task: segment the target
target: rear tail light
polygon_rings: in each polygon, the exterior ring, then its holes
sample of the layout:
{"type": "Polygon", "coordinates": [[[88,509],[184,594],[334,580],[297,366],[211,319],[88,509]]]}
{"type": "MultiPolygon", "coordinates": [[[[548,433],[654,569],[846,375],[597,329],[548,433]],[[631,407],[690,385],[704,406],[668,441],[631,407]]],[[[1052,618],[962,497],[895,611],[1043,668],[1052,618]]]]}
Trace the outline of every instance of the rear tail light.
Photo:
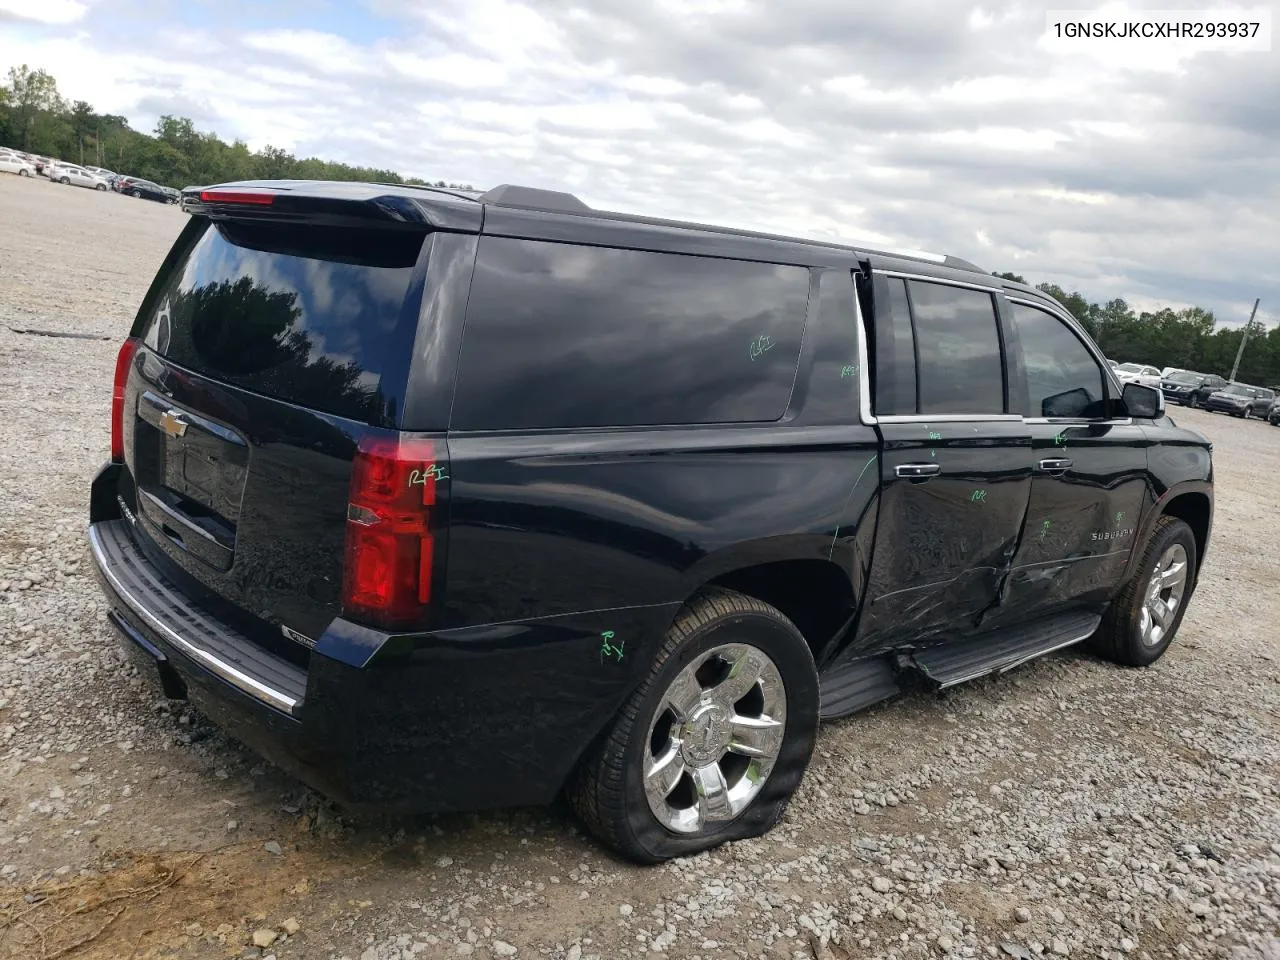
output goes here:
{"type": "Polygon", "coordinates": [[[124,462],[124,441],[123,437],[125,392],[128,376],[139,342],[133,338],[128,338],[122,344],[117,357],[113,385],[111,419],[111,458],[113,462],[124,462]]]}
{"type": "Polygon", "coordinates": [[[275,193],[267,191],[249,188],[236,190],[202,190],[200,196],[201,202],[212,203],[223,203],[265,205],[271,205],[275,198],[275,193]]]}
{"type": "Polygon", "coordinates": [[[434,520],[438,482],[447,479],[447,469],[436,440],[382,436],[362,438],[353,462],[346,529],[343,590],[343,614],[354,620],[385,629],[407,628],[420,624],[430,602],[435,551],[434,520]]]}

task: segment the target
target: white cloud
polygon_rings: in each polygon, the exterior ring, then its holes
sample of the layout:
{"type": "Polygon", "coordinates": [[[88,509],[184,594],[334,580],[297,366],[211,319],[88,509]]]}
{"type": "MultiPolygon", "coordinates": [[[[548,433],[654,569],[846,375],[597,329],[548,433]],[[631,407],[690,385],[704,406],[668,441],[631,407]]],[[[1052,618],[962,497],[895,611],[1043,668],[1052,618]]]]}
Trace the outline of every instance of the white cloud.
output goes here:
{"type": "Polygon", "coordinates": [[[26,0],[0,0],[0,20],[9,19],[24,20],[53,25],[63,25],[73,23],[84,17],[88,10],[87,4],[76,0],[40,0],[33,2],[26,0]]]}

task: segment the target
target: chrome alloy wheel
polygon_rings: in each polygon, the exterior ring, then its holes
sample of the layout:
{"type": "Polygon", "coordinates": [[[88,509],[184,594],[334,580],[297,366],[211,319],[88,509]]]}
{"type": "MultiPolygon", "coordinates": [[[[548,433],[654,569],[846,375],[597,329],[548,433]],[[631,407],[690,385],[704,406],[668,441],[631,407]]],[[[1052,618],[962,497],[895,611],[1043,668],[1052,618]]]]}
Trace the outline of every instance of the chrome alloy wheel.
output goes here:
{"type": "Polygon", "coordinates": [[[786,728],[786,690],[776,665],[763,650],[748,644],[731,643],[714,647],[686,665],[672,681],[659,703],[648,733],[643,772],[644,787],[650,809],[659,822],[676,833],[695,833],[712,824],[730,821],[742,813],[758,795],[778,759],[786,728]]]}
{"type": "Polygon", "coordinates": [[[1183,544],[1175,543],[1164,551],[1157,563],[1149,581],[1139,620],[1139,632],[1143,644],[1152,648],[1163,642],[1173,624],[1184,595],[1188,576],[1188,556],[1183,544]]]}

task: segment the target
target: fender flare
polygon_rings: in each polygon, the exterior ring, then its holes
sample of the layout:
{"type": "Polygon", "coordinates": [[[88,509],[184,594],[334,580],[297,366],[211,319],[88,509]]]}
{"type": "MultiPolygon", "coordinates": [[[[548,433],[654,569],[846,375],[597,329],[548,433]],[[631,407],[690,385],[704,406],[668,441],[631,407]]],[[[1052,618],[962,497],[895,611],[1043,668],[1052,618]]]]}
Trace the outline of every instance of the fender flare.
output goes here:
{"type": "Polygon", "coordinates": [[[1166,508],[1172,501],[1185,494],[1199,494],[1204,496],[1208,503],[1208,519],[1203,543],[1198,552],[1196,574],[1197,578],[1204,561],[1212,531],[1214,503],[1212,482],[1203,480],[1185,480],[1177,483],[1165,489],[1146,512],[1142,520],[1141,525],[1120,583],[1126,583],[1135,575],[1142,556],[1142,547],[1149,539],[1157,523],[1166,513],[1166,508]]]}

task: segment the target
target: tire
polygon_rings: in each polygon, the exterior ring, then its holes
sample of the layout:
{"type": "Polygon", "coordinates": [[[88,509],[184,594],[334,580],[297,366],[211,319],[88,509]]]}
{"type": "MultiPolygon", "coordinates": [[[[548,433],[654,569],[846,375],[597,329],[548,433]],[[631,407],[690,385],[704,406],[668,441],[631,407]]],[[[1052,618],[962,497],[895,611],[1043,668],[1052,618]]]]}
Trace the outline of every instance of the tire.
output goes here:
{"type": "Polygon", "coordinates": [[[1197,408],[1200,406],[1197,394],[1192,394],[1189,401],[1189,405],[1193,408],[1197,408]]]}
{"type": "Polygon", "coordinates": [[[68,177],[59,178],[58,182],[64,185],[70,185],[70,181],[68,177]]]}
{"type": "Polygon", "coordinates": [[[742,594],[718,588],[700,593],[685,605],[668,632],[645,679],[623,705],[611,727],[587,752],[566,792],[573,808],[592,833],[619,853],[640,863],[655,863],[766,833],[780,820],[807,767],[814,746],[819,718],[818,678],[810,649],[795,625],[774,607],[742,594]],[[749,759],[724,744],[733,732],[725,711],[743,718],[784,718],[772,737],[764,726],[755,728],[765,755],[776,750],[775,761],[749,759]],[[746,657],[754,657],[761,677],[739,699],[716,701],[715,691],[731,697],[736,693],[729,662],[747,663],[746,657]],[[660,768],[679,771],[667,789],[657,785],[652,802],[646,791],[645,768],[666,755],[673,759],[660,768]],[[695,798],[695,769],[727,791],[719,811],[695,798]],[[683,721],[675,703],[696,704],[697,714],[683,722],[693,735],[675,736],[683,721]],[[765,773],[762,784],[746,774],[751,765],[765,773]],[[708,821],[701,815],[710,808],[714,817],[708,821]],[[695,689],[703,699],[690,699],[695,689]]]}
{"type": "Polygon", "coordinates": [[[1090,640],[1090,646],[1096,654],[1118,664],[1137,667],[1151,665],[1164,654],[1176,634],[1196,586],[1197,545],[1190,527],[1177,517],[1163,516],[1158,521],[1144,549],[1135,574],[1113,601],[1098,630],[1090,640]],[[1177,593],[1177,604],[1156,636],[1144,632],[1146,612],[1157,564],[1169,569],[1182,563],[1181,589],[1166,587],[1160,590],[1160,599],[1166,604],[1177,593]]]}
{"type": "Polygon", "coordinates": [[[101,192],[105,192],[107,189],[106,185],[100,184],[95,185],[95,190],[101,192]]]}
{"type": "Polygon", "coordinates": [[[21,169],[19,172],[19,176],[24,177],[30,177],[31,173],[25,169],[21,169]]]}
{"type": "Polygon", "coordinates": [[[130,195],[135,198],[141,198],[142,196],[141,191],[135,189],[130,191],[130,195]]]}

